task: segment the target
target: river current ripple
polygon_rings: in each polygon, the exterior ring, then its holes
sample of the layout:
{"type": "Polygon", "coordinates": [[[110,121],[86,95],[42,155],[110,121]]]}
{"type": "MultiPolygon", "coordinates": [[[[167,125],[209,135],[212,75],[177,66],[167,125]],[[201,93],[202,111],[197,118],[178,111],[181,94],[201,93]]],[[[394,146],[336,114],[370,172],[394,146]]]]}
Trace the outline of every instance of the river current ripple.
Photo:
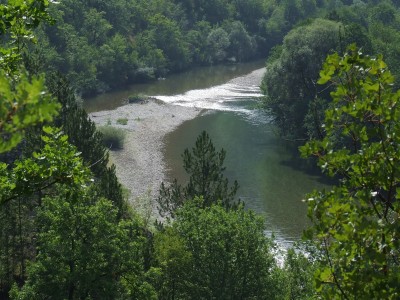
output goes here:
{"type": "Polygon", "coordinates": [[[253,116],[258,113],[254,104],[263,96],[261,93],[260,86],[265,69],[266,68],[260,68],[244,76],[241,76],[233,79],[224,84],[214,86],[204,89],[196,89],[181,94],[169,96],[161,95],[154,96],[158,99],[169,104],[212,110],[237,112],[253,116]],[[254,105],[249,105],[252,101],[254,105]]]}

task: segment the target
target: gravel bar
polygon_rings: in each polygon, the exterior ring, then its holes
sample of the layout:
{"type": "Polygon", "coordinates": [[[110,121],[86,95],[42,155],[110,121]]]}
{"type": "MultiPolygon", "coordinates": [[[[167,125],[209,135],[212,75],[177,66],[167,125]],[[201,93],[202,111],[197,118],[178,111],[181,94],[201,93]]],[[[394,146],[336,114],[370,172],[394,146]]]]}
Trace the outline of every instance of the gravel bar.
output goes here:
{"type": "MultiPolygon", "coordinates": [[[[156,100],[150,100],[143,103],[138,103],[125,105],[113,110],[90,113],[89,116],[99,126],[110,124],[115,127],[121,128],[126,131],[124,146],[122,150],[110,151],[111,162],[115,164],[117,176],[121,184],[130,191],[129,201],[134,207],[141,198],[150,196],[152,200],[157,196],[160,185],[166,178],[166,167],[163,155],[164,139],[165,135],[173,130],[185,121],[195,118],[201,113],[200,109],[166,104],[156,100]],[[122,125],[118,124],[117,119],[127,119],[127,125],[122,125]]],[[[155,206],[153,202],[153,210],[155,206]]]]}

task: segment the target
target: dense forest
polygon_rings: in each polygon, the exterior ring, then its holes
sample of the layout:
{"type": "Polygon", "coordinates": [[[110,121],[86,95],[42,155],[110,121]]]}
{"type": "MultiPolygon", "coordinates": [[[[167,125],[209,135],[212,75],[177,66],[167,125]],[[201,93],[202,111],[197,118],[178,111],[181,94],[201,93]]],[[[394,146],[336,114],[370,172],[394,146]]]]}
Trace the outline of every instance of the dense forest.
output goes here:
{"type": "Polygon", "coordinates": [[[35,54],[47,70],[54,69],[66,75],[77,92],[84,95],[102,92],[120,87],[129,83],[144,81],[167,76],[168,73],[180,71],[198,65],[207,65],[220,63],[245,61],[259,57],[266,57],[271,47],[280,42],[285,34],[301,19],[313,15],[319,7],[324,7],[323,1],[302,0],[298,2],[294,1],[239,0],[235,1],[225,0],[202,1],[198,0],[165,0],[149,1],[145,0],[87,1],[64,0],[49,7],[49,13],[56,23],[50,26],[43,24],[37,34],[40,46],[35,54]]]}
{"type": "Polygon", "coordinates": [[[0,298],[11,299],[399,299],[399,180],[400,94],[396,77],[400,73],[398,56],[399,6],[398,1],[230,0],[144,0],[92,1],[0,0],[0,160],[0,298]],[[198,65],[238,62],[267,56],[267,70],[263,83],[264,107],[285,137],[308,142],[300,148],[303,157],[315,157],[323,172],[338,183],[330,190],[312,192],[306,197],[312,226],[305,234],[306,243],[299,249],[289,249],[280,264],[276,257],[277,249],[273,238],[265,236],[265,221],[236,200],[237,182],[229,183],[224,174],[225,151],[216,149],[205,131],[199,136],[194,146],[183,153],[183,165],[190,179],[187,184],[162,185],[157,203],[164,218],[151,225],[127,201],[99,132],[77,100],[77,96],[101,92],[134,82],[154,79],[198,65]]]}
{"type": "Polygon", "coordinates": [[[268,59],[267,68],[262,87],[265,94],[265,107],[273,117],[282,134],[292,139],[321,138],[320,128],[322,123],[323,113],[330,100],[330,88],[326,85],[318,85],[317,81],[326,56],[335,51],[343,55],[348,45],[354,43],[361,48],[364,54],[382,54],[396,78],[400,76],[399,44],[400,38],[400,18],[399,3],[395,1],[342,1],[347,3],[335,6],[333,10],[325,11],[316,18],[301,22],[285,36],[282,44],[274,48],[273,54],[268,59]]]}

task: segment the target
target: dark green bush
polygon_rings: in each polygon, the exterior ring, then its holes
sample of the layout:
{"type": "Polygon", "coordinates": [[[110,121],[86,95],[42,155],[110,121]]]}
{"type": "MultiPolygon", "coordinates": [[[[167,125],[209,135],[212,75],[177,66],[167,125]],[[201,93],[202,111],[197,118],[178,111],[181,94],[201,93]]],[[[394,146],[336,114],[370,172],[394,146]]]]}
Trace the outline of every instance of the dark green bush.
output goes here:
{"type": "Polygon", "coordinates": [[[127,99],[127,103],[131,104],[132,103],[143,103],[147,102],[149,97],[145,95],[141,94],[133,94],[135,95],[130,95],[127,99]]]}
{"type": "Polygon", "coordinates": [[[122,129],[114,127],[107,125],[104,126],[102,126],[98,127],[98,131],[102,133],[103,142],[104,146],[110,149],[122,149],[123,147],[126,132],[122,129]]]}
{"type": "Polygon", "coordinates": [[[116,123],[120,125],[127,125],[128,121],[128,119],[126,118],[121,118],[117,119],[116,123]]]}

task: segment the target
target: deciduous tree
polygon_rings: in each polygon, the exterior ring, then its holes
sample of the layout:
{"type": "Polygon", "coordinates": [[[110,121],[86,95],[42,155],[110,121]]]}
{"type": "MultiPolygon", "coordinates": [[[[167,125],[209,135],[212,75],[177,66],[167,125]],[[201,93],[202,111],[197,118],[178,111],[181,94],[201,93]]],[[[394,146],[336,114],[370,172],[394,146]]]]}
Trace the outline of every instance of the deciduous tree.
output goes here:
{"type": "Polygon", "coordinates": [[[156,257],[165,277],[163,288],[164,295],[170,295],[165,299],[281,299],[281,286],[277,274],[278,270],[273,254],[273,242],[264,234],[264,221],[252,212],[244,210],[243,205],[235,210],[226,210],[220,203],[212,204],[206,208],[202,199],[197,198],[193,201],[189,201],[177,211],[175,220],[172,225],[156,236],[156,257]]]}
{"type": "Polygon", "coordinates": [[[32,299],[53,298],[60,299],[103,298],[114,299],[127,296],[127,294],[136,295],[138,299],[144,297],[140,282],[144,280],[142,249],[144,240],[138,223],[133,221],[118,221],[116,208],[107,199],[98,199],[96,194],[91,195],[89,187],[77,191],[61,190],[57,196],[43,198],[43,203],[38,212],[37,256],[28,269],[28,280],[20,291],[15,286],[11,294],[14,299],[32,299]],[[123,280],[128,277],[132,282],[123,280]]]}
{"type": "Polygon", "coordinates": [[[309,213],[313,226],[306,236],[315,240],[324,257],[322,264],[316,273],[316,288],[325,298],[360,299],[396,299],[400,297],[399,274],[400,244],[399,233],[400,229],[399,216],[400,154],[399,150],[400,138],[400,91],[393,90],[394,78],[380,55],[376,59],[362,54],[354,45],[342,58],[337,54],[329,55],[320,74],[319,84],[329,83],[334,89],[332,93],[332,105],[326,110],[324,121],[325,138],[320,141],[311,141],[302,148],[303,155],[313,155],[318,157],[319,164],[324,172],[339,179],[338,185],[327,191],[315,192],[308,196],[309,213]]]}
{"type": "Polygon", "coordinates": [[[285,37],[282,50],[279,58],[269,63],[262,84],[262,89],[265,94],[265,105],[267,110],[274,119],[275,124],[279,127],[283,135],[298,138],[306,138],[308,133],[304,127],[304,118],[309,112],[309,104],[317,97],[324,97],[318,93],[324,89],[317,89],[316,82],[318,77],[318,73],[327,54],[338,47],[339,43],[339,33],[340,23],[322,19],[316,19],[309,24],[305,24],[294,29],[285,37]]]}

